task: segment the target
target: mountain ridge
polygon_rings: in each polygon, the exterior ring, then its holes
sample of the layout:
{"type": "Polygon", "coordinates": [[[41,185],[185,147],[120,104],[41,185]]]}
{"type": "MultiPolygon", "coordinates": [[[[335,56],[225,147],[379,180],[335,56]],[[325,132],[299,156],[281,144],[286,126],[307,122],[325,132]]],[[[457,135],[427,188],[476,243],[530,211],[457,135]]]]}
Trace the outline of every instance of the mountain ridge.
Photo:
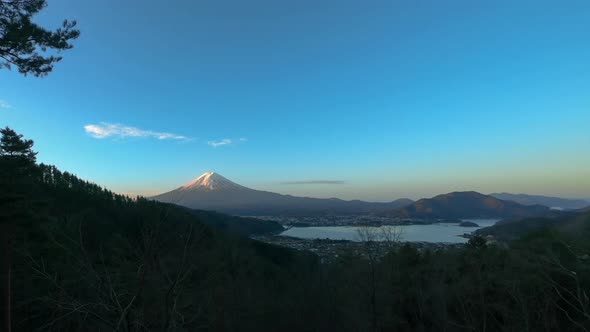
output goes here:
{"type": "Polygon", "coordinates": [[[503,192],[501,193],[492,193],[488,195],[504,200],[509,200],[524,205],[533,205],[537,204],[546,206],[552,208],[558,208],[566,210],[574,210],[584,208],[590,206],[590,201],[582,199],[572,199],[540,195],[516,194],[503,192]]]}
{"type": "Polygon", "coordinates": [[[537,216],[546,214],[550,212],[550,208],[539,205],[528,206],[509,201],[505,201],[492,196],[486,195],[473,191],[465,191],[461,192],[453,192],[419,200],[407,206],[382,213],[383,216],[402,218],[431,219],[449,219],[472,218],[517,218],[537,216]]]}
{"type": "Polygon", "coordinates": [[[156,195],[150,198],[163,202],[172,203],[194,209],[210,210],[239,215],[306,215],[367,214],[401,207],[414,202],[409,199],[400,199],[389,202],[369,202],[358,200],[344,200],[336,198],[321,198],[303,197],[258,190],[242,186],[214,172],[206,172],[190,182],[171,191],[156,195]]]}

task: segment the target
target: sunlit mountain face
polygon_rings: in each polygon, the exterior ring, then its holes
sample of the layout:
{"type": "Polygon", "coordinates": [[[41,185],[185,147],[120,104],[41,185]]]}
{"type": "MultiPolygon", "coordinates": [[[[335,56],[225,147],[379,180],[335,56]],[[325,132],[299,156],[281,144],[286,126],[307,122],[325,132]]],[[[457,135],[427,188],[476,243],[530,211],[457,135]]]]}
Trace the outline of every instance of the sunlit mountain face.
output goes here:
{"type": "Polygon", "coordinates": [[[248,188],[237,184],[218,174],[214,172],[206,172],[194,180],[179,188],[183,191],[210,191],[243,190],[247,190],[248,188]]]}

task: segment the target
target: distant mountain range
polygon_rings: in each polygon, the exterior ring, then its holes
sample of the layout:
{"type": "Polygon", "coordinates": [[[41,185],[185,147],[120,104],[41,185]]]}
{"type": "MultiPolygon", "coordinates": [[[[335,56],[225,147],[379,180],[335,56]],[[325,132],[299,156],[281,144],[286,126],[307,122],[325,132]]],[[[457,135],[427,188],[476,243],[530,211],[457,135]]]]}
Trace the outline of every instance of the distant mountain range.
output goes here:
{"type": "Polygon", "coordinates": [[[440,195],[427,199],[421,199],[407,206],[381,213],[384,216],[403,218],[426,219],[447,219],[470,218],[520,218],[545,215],[550,213],[550,208],[542,205],[523,205],[515,202],[502,200],[495,197],[471,191],[467,192],[456,192],[440,195]]]}
{"type": "Polygon", "coordinates": [[[248,188],[233,182],[214,172],[207,172],[190,182],[174,190],[152,197],[153,199],[163,202],[172,203],[193,209],[212,210],[235,215],[250,216],[315,216],[338,215],[363,215],[370,214],[403,219],[450,219],[483,218],[514,219],[558,214],[550,207],[559,207],[565,209],[579,208],[589,205],[584,201],[541,196],[523,195],[515,195],[506,193],[487,195],[471,191],[450,193],[413,201],[409,199],[401,199],[385,203],[368,202],[357,200],[348,201],[334,198],[326,199],[292,196],[248,188]]]}
{"type": "Polygon", "coordinates": [[[326,199],[293,196],[251,189],[237,184],[214,172],[207,172],[187,184],[169,192],[151,198],[159,201],[172,203],[194,209],[213,210],[236,215],[277,215],[294,216],[317,215],[345,215],[368,214],[395,209],[413,203],[411,199],[400,199],[392,202],[382,203],[368,202],[357,200],[348,201],[334,198],[326,199]]]}
{"type": "Polygon", "coordinates": [[[499,199],[513,201],[520,204],[527,205],[542,205],[553,208],[557,208],[567,210],[572,210],[585,208],[590,206],[590,201],[583,200],[579,199],[568,199],[556,197],[543,196],[539,195],[516,194],[506,193],[493,193],[489,195],[499,199]]]}

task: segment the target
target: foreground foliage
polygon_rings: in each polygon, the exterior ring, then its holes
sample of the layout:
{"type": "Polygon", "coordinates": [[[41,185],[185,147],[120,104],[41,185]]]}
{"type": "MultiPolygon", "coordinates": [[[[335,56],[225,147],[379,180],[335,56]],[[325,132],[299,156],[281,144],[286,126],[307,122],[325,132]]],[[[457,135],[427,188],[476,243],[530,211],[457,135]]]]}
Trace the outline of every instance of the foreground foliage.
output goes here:
{"type": "Polygon", "coordinates": [[[33,16],[37,14],[47,5],[45,0],[0,0],[0,68],[10,68],[14,66],[24,75],[31,74],[38,77],[46,75],[51,72],[55,63],[61,61],[62,57],[55,54],[73,48],[71,41],[78,38],[80,31],[75,29],[76,21],[63,21],[62,26],[54,31],[48,30],[36,24],[32,20],[33,16]],[[54,54],[48,54],[48,50],[53,50],[54,54]]]}

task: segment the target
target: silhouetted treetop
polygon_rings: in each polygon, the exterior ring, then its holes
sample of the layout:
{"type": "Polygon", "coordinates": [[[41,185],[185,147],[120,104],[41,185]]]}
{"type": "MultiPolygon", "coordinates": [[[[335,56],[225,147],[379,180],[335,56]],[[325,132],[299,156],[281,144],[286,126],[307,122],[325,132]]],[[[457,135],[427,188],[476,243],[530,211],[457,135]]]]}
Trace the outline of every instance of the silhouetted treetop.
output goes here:
{"type": "Polygon", "coordinates": [[[60,61],[63,57],[53,54],[48,54],[48,50],[52,50],[57,53],[74,47],[70,42],[78,37],[80,33],[75,27],[77,22],[64,20],[61,27],[54,31],[48,30],[32,22],[32,17],[39,12],[47,5],[45,0],[0,0],[0,58],[4,61],[0,61],[0,68],[4,67],[9,69],[15,65],[23,75],[31,74],[38,77],[47,75],[52,70],[55,63],[60,61]]]}
{"type": "Polygon", "coordinates": [[[22,135],[18,134],[13,130],[7,127],[0,130],[0,165],[1,175],[4,177],[17,177],[26,175],[31,173],[32,169],[35,168],[36,158],[37,153],[32,150],[34,142],[32,140],[24,139],[22,135]]]}

